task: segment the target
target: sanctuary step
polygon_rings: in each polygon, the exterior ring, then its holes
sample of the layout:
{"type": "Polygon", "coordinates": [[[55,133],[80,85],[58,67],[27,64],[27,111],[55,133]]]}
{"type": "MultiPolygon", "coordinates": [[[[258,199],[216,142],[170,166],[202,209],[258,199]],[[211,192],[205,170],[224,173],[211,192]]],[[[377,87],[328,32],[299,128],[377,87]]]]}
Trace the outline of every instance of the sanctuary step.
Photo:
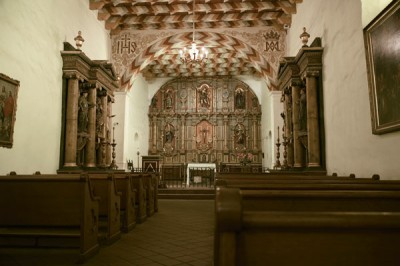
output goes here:
{"type": "Polygon", "coordinates": [[[160,189],[159,187],[158,192],[158,198],[161,199],[214,199],[215,197],[215,192],[214,188],[172,188],[160,189]]]}

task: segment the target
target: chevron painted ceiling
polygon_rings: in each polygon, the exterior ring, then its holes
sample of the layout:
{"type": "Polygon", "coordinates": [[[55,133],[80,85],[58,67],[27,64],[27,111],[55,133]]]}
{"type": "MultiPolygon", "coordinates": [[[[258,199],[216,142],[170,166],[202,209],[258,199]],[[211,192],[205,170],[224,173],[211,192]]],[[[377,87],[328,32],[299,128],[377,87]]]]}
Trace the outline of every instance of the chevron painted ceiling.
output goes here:
{"type": "MultiPolygon", "coordinates": [[[[141,71],[146,77],[208,76],[219,75],[259,75],[260,71],[246,55],[238,52],[234,42],[214,42],[208,45],[207,40],[210,28],[215,32],[220,32],[235,29],[241,29],[245,31],[250,28],[267,29],[273,27],[279,30],[291,25],[292,17],[296,12],[296,6],[304,0],[196,0],[193,8],[193,0],[89,0],[89,6],[91,10],[97,10],[98,20],[105,22],[105,28],[110,31],[112,35],[116,35],[123,31],[164,31],[169,30],[189,32],[193,27],[194,20],[196,32],[195,38],[199,45],[205,45],[209,50],[209,56],[206,64],[193,67],[188,66],[180,62],[178,53],[179,48],[152,59],[141,71]]],[[[187,43],[191,42],[192,34],[186,34],[187,43]]]]}

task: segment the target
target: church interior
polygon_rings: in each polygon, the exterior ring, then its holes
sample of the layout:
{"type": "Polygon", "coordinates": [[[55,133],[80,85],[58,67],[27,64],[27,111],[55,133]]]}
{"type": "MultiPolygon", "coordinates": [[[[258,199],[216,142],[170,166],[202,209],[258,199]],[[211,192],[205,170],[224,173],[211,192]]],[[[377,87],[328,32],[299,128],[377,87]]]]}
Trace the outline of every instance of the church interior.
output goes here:
{"type": "Polygon", "coordinates": [[[70,250],[46,248],[55,246],[79,248],[79,263],[91,265],[263,265],[266,261],[271,265],[319,265],[329,257],[325,265],[398,265],[394,247],[400,242],[399,182],[400,178],[400,86],[400,0],[239,0],[168,0],[154,1],[132,0],[90,0],[56,1],[0,0],[0,7],[0,165],[0,265],[70,265],[70,250]],[[151,237],[155,227],[156,234],[192,245],[199,251],[190,253],[188,249],[173,250],[163,238],[151,237]],[[375,249],[376,255],[368,254],[368,248],[375,249]]]}

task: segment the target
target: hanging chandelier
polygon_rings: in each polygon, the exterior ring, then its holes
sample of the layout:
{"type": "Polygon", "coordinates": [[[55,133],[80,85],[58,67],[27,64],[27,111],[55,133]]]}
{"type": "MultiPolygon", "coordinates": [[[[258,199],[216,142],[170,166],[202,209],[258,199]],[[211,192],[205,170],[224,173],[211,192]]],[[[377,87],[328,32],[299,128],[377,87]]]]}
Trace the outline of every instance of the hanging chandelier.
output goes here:
{"type": "Polygon", "coordinates": [[[185,47],[179,51],[180,58],[183,63],[187,64],[200,63],[204,63],[206,60],[208,55],[208,51],[203,47],[199,49],[196,44],[195,39],[195,0],[193,0],[193,20],[192,18],[193,24],[193,38],[192,43],[190,48],[188,49],[185,47]]]}

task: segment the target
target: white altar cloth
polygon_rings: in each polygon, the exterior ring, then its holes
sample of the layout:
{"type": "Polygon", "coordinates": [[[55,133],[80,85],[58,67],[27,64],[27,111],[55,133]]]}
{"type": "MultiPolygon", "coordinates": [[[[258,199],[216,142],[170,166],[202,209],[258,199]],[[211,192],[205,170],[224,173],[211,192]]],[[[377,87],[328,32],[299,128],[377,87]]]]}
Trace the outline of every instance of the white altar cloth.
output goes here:
{"type": "Polygon", "coordinates": [[[186,181],[186,185],[189,186],[190,182],[190,169],[199,168],[209,168],[214,169],[214,172],[216,172],[216,164],[214,163],[188,163],[187,170],[186,181]]]}

